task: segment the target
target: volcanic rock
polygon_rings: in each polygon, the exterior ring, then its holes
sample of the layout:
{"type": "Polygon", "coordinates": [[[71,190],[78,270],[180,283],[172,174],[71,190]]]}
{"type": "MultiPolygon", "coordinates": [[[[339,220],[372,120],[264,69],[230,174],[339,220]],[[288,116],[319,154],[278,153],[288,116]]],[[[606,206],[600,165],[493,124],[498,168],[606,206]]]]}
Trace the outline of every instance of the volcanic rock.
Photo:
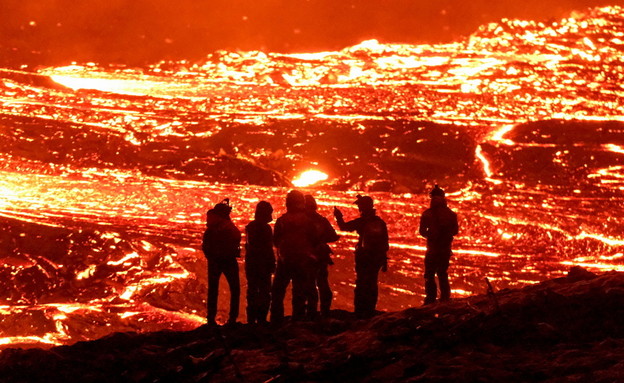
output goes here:
{"type": "Polygon", "coordinates": [[[117,333],[98,340],[48,349],[6,349],[0,355],[0,375],[2,382],[169,382],[449,382],[588,382],[624,382],[624,273],[613,272],[597,275],[581,269],[572,269],[568,276],[515,290],[504,290],[489,296],[476,296],[399,312],[380,313],[372,319],[360,320],[348,312],[334,310],[330,318],[312,322],[287,322],[281,327],[237,324],[233,326],[217,327],[204,326],[188,332],[117,333]]]}

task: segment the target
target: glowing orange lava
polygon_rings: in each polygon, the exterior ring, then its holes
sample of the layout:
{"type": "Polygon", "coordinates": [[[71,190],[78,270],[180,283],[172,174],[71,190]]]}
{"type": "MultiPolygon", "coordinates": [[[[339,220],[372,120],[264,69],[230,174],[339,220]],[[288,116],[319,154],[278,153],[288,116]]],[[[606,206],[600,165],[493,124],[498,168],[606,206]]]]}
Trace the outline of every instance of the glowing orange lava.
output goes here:
{"type": "MultiPolygon", "coordinates": [[[[0,68],[0,282],[3,293],[0,346],[58,345],[105,336],[113,331],[191,330],[205,321],[206,262],[199,248],[206,210],[225,197],[232,201],[234,222],[243,232],[258,200],[270,201],[277,215],[284,211],[284,197],[291,187],[307,188],[317,198],[320,213],[331,219],[331,209],[338,205],[349,219],[359,216],[353,202],[356,194],[369,193],[391,233],[390,271],[380,276],[380,310],[396,310],[420,304],[425,241],[416,232],[420,214],[430,204],[427,192],[436,182],[446,189],[449,205],[459,213],[461,230],[455,241],[451,272],[454,297],[483,292],[485,276],[498,288],[515,287],[562,275],[574,264],[597,270],[624,269],[623,199],[624,195],[624,81],[621,26],[624,8],[602,7],[550,24],[512,19],[486,25],[460,42],[434,45],[385,44],[372,39],[340,51],[299,54],[264,52],[218,52],[201,62],[163,62],[140,68],[86,64],[26,71],[0,68]]],[[[331,269],[335,309],[352,309],[355,233],[341,233],[341,239],[332,245],[334,264],[331,269]]],[[[226,317],[225,302],[220,309],[220,320],[226,317]]]]}
{"type": "Polygon", "coordinates": [[[297,187],[305,187],[313,185],[319,182],[324,181],[328,179],[328,175],[318,170],[308,170],[303,172],[292,181],[292,184],[297,187]]]}

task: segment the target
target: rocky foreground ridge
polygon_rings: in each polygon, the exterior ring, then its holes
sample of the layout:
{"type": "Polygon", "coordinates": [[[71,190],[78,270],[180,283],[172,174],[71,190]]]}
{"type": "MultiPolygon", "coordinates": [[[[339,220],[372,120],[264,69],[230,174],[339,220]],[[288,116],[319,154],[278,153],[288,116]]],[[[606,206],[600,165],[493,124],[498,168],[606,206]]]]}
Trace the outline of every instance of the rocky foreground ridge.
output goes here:
{"type": "Polygon", "coordinates": [[[323,321],[288,323],[279,328],[242,325],[215,329],[204,326],[189,332],[165,331],[145,334],[117,333],[98,340],[48,349],[7,349],[0,354],[0,381],[5,382],[449,382],[624,382],[624,273],[613,272],[597,275],[575,267],[567,276],[516,290],[503,290],[493,295],[481,295],[426,307],[381,314],[369,320],[357,320],[350,313],[335,311],[332,318],[323,321]]]}

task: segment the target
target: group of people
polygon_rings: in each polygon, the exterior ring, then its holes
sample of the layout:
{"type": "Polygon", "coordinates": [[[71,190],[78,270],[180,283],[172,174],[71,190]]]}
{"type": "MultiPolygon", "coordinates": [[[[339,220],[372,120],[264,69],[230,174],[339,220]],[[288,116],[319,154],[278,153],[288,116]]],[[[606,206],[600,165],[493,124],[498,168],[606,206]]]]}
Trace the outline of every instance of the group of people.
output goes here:
{"type": "MultiPolygon", "coordinates": [[[[329,316],[333,296],[328,277],[328,267],[333,264],[329,243],[337,241],[339,237],[329,220],[317,212],[317,204],[313,196],[292,189],[286,197],[286,212],[277,219],[272,230],[273,208],[269,202],[261,201],[257,204],[253,220],[246,225],[245,262],[245,273],[247,281],[247,302],[246,311],[248,323],[266,323],[269,315],[272,323],[281,323],[284,319],[284,300],[288,286],[292,283],[292,320],[314,319],[319,316],[329,316]]],[[[380,271],[387,271],[388,263],[389,238],[386,223],[376,213],[372,197],[358,195],[355,203],[361,216],[346,222],[342,213],[336,206],[333,212],[338,228],[342,231],[356,231],[359,237],[355,249],[356,284],[354,294],[355,315],[362,318],[374,315],[378,297],[378,276],[380,271]]],[[[203,236],[202,249],[208,261],[208,284],[207,319],[209,324],[216,325],[217,304],[220,278],[224,274],[230,289],[230,307],[228,323],[236,323],[239,314],[240,288],[238,260],[241,250],[241,234],[230,218],[232,208],[226,198],[206,213],[206,229],[203,236]]],[[[427,239],[427,252],[425,258],[426,305],[437,301],[436,274],[440,283],[440,301],[451,299],[447,271],[451,254],[451,243],[458,230],[457,215],[447,207],[444,191],[436,185],[431,192],[431,206],[422,215],[418,232],[427,239]]]]}

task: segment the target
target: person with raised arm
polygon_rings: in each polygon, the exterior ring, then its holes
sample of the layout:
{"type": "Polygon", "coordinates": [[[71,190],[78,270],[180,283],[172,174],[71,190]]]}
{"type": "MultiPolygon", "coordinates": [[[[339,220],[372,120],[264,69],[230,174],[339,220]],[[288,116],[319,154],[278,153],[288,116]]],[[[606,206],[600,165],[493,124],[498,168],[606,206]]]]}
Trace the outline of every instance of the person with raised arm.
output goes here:
{"type": "Polygon", "coordinates": [[[359,237],[355,250],[355,263],[356,277],[354,297],[355,314],[361,318],[366,318],[374,315],[378,297],[378,275],[380,270],[387,271],[387,253],[389,249],[389,240],[386,222],[378,216],[374,207],[373,199],[369,196],[358,195],[354,203],[358,208],[361,217],[345,222],[341,211],[335,207],[334,214],[339,228],[343,231],[356,231],[359,237]]]}

